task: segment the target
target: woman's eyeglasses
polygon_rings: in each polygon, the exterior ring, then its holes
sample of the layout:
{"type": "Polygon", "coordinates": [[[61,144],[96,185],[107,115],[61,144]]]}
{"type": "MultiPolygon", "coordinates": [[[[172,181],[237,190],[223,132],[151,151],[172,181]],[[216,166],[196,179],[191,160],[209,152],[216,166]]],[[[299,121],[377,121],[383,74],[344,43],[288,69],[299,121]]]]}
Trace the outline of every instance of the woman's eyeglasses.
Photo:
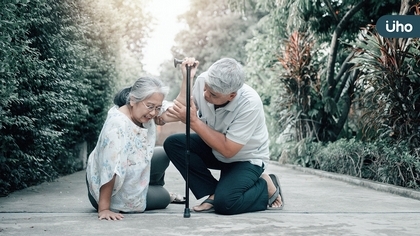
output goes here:
{"type": "Polygon", "coordinates": [[[160,106],[158,106],[147,104],[142,101],[142,102],[144,105],[149,111],[150,112],[155,111],[159,113],[160,112],[162,107],[160,106]]]}

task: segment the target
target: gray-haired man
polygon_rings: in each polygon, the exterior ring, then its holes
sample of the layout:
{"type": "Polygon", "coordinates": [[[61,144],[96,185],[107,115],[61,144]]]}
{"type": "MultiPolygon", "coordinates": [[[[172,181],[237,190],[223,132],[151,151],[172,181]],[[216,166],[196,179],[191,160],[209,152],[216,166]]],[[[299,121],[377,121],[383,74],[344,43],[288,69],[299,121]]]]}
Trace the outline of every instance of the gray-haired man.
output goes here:
{"type": "MultiPolygon", "coordinates": [[[[264,210],[268,207],[281,208],[284,204],[282,197],[278,178],[274,175],[263,174],[265,168],[269,159],[269,142],[262,101],[256,91],[244,83],[245,75],[242,67],[236,60],[229,58],[223,58],[214,63],[208,70],[197,77],[192,92],[190,126],[195,133],[191,134],[190,143],[189,187],[197,199],[209,196],[204,202],[192,209],[197,212],[203,212],[214,211],[220,214],[236,214],[264,210]],[[212,175],[209,169],[221,170],[219,180],[212,175]]],[[[185,134],[175,134],[168,137],[164,143],[164,148],[171,161],[185,178],[186,174],[185,151],[185,134]]],[[[186,119],[185,94],[182,88],[180,94],[174,102],[173,106],[168,108],[164,115],[165,121],[180,120],[185,123],[186,119]]],[[[186,72],[185,65],[191,66],[191,78],[194,77],[199,62],[192,58],[187,58],[183,63],[184,89],[186,72]]]]}

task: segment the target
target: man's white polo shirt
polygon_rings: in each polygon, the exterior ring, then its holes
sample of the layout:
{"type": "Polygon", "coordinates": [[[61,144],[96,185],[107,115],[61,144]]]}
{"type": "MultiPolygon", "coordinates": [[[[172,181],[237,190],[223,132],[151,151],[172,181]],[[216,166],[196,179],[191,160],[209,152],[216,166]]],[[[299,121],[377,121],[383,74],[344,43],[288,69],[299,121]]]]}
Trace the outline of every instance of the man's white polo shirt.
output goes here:
{"type": "Polygon", "coordinates": [[[245,84],[239,89],[235,98],[225,106],[215,110],[214,105],[207,102],[204,98],[204,79],[207,75],[207,71],[198,76],[194,85],[192,94],[198,109],[198,117],[211,128],[226,135],[228,139],[237,143],[244,145],[242,149],[232,158],[225,158],[218,151],[212,150],[215,157],[222,162],[229,163],[239,161],[249,161],[253,164],[265,167],[269,158],[269,137],[267,127],[265,121],[265,116],[262,102],[260,97],[254,89],[245,84]]]}

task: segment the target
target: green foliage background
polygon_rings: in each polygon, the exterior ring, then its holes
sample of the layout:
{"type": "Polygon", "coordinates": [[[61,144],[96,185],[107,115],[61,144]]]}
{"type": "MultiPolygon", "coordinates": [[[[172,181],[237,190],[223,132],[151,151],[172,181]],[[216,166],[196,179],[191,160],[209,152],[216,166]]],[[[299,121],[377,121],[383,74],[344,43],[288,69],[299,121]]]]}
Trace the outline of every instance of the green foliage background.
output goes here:
{"type": "MultiPolygon", "coordinates": [[[[272,160],[347,174],[416,189],[420,186],[420,48],[418,39],[396,40],[382,38],[372,26],[380,16],[388,14],[420,14],[419,0],[351,0],[347,1],[327,0],[218,0],[210,2],[206,0],[190,0],[190,8],[178,18],[186,28],[177,34],[172,51],[174,57],[195,56],[200,62],[200,73],[218,59],[224,57],[234,57],[243,64],[247,72],[247,83],[258,91],[266,108],[266,119],[270,134],[270,151],[272,160]]],[[[144,73],[141,62],[147,37],[153,28],[152,17],[145,10],[148,0],[5,0],[0,2],[0,29],[0,196],[45,181],[82,169],[84,164],[77,156],[76,145],[86,142],[90,153],[95,143],[116,89],[129,84],[144,73]]],[[[171,60],[162,64],[160,76],[172,88],[168,99],[174,98],[179,91],[180,75],[171,60]]]]}
{"type": "Polygon", "coordinates": [[[139,52],[143,46],[136,37],[144,38],[147,32],[148,17],[141,14],[140,2],[129,6],[124,5],[122,0],[108,1],[100,5],[95,1],[74,1],[66,0],[60,1],[38,0],[6,0],[0,2],[1,13],[0,24],[1,31],[0,38],[0,115],[0,195],[6,195],[10,192],[45,181],[50,181],[61,175],[69,174],[81,169],[84,163],[78,157],[75,145],[86,141],[90,151],[95,143],[115,91],[119,86],[135,79],[141,69],[139,52]],[[136,15],[117,13],[124,8],[133,8],[132,14],[136,15]],[[110,28],[109,17],[115,17],[117,23],[110,28]],[[128,51],[128,45],[133,45],[136,50],[128,51]],[[120,40],[122,35],[132,35],[124,39],[120,40]],[[104,14],[95,14],[92,9],[104,14]],[[133,24],[128,27],[126,22],[133,24]],[[126,63],[121,63],[122,58],[126,63]]]}
{"type": "MultiPolygon", "coordinates": [[[[213,5],[203,0],[193,0],[191,9],[180,19],[185,22],[187,30],[177,35],[173,52],[186,56],[194,56],[199,59],[201,69],[205,70],[217,59],[226,56],[237,58],[247,69],[247,83],[258,91],[266,108],[266,120],[270,134],[270,159],[315,168],[330,165],[329,172],[350,168],[345,148],[339,149],[343,152],[334,156],[328,150],[341,143],[349,143],[354,153],[363,153],[365,159],[370,160],[368,152],[362,151],[384,143],[396,148],[381,148],[377,158],[385,161],[375,161],[374,174],[358,175],[380,181],[415,188],[420,187],[420,151],[419,146],[420,116],[419,73],[417,68],[420,63],[418,49],[418,39],[388,41],[380,37],[371,27],[381,16],[389,14],[418,14],[418,0],[391,1],[373,0],[351,0],[347,1],[327,0],[218,0],[213,5]],[[314,164],[315,148],[326,156],[320,159],[326,165],[314,164]],[[400,174],[389,171],[400,165],[411,167],[398,169],[400,174]],[[352,146],[352,139],[367,145],[352,146]],[[240,18],[231,19],[240,12],[240,18]]],[[[366,162],[362,162],[363,169],[372,167],[366,162]]]]}

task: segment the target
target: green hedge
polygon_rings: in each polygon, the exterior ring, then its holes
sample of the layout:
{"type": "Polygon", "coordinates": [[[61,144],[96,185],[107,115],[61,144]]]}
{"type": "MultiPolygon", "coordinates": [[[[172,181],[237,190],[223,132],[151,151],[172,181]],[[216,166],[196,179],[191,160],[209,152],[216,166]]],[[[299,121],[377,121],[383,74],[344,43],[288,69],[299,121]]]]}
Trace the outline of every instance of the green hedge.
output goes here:
{"type": "Polygon", "coordinates": [[[404,143],[395,144],[392,140],[381,140],[374,142],[365,142],[353,140],[341,139],[331,143],[321,143],[315,142],[301,143],[288,151],[289,155],[288,162],[302,166],[332,172],[349,175],[389,184],[416,189],[420,189],[420,157],[418,153],[411,153],[408,144],[404,143]]]}
{"type": "Polygon", "coordinates": [[[77,4],[69,0],[56,1],[42,0],[6,0],[0,2],[1,13],[0,26],[1,30],[0,39],[0,110],[0,195],[6,195],[11,192],[40,182],[52,180],[60,175],[75,172],[78,168],[74,148],[75,144],[88,140],[92,144],[96,138],[112,94],[113,68],[100,52],[100,43],[85,37],[87,28],[76,27],[82,21],[77,4]]]}

